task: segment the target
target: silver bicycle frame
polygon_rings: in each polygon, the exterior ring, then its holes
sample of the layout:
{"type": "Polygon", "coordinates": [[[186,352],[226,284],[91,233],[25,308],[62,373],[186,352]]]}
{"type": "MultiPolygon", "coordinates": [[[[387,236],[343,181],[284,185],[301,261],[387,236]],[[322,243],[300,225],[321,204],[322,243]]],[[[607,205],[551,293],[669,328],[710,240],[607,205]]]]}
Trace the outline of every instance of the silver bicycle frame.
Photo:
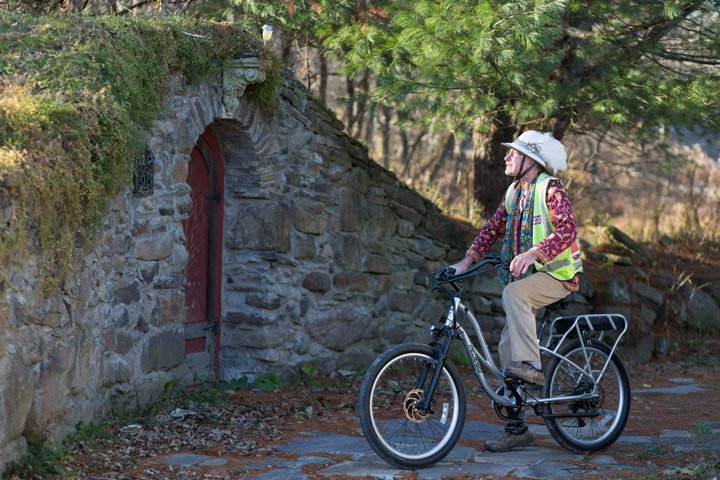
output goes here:
{"type": "MultiPolygon", "coordinates": [[[[624,316],[617,314],[579,315],[562,336],[554,334],[556,322],[563,317],[556,318],[551,324],[550,335],[545,347],[540,346],[541,353],[562,359],[581,376],[587,376],[596,386],[605,373],[610,359],[614,353],[620,340],[627,330],[627,321],[624,316]],[[581,367],[563,356],[557,353],[571,332],[577,333],[578,338],[583,338],[582,331],[579,322],[585,321],[588,331],[596,331],[594,322],[605,320],[610,322],[614,328],[622,321],[625,325],[613,345],[609,356],[597,378],[593,377],[590,368],[591,355],[587,352],[585,342],[581,342],[586,368],[581,367]],[[560,336],[553,350],[547,348],[554,339],[560,336]]],[[[505,377],[495,364],[479,323],[472,311],[462,303],[458,297],[453,297],[453,306],[449,309],[445,325],[452,328],[454,324],[456,334],[462,342],[470,360],[473,371],[486,394],[499,405],[507,407],[516,407],[515,401],[510,398],[496,394],[485,378],[484,371],[488,372],[503,381],[505,377]],[[461,310],[469,320],[478,339],[482,353],[476,349],[464,328],[457,323],[457,314],[461,310]]],[[[540,404],[559,403],[592,398],[596,392],[594,391],[580,395],[574,395],[535,399],[527,399],[525,405],[531,406],[540,404]]]]}

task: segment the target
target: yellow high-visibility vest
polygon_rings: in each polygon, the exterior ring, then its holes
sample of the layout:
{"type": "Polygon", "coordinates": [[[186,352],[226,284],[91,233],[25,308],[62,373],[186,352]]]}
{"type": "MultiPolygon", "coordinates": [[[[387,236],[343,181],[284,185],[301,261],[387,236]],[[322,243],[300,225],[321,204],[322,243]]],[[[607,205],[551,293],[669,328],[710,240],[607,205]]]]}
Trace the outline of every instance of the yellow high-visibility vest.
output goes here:
{"type": "MultiPolygon", "coordinates": [[[[534,246],[550,235],[555,229],[551,221],[546,197],[549,181],[557,178],[542,173],[537,177],[533,201],[533,219],[532,240],[534,246]]],[[[541,271],[549,274],[560,281],[565,281],[571,279],[578,273],[583,271],[579,238],[577,236],[574,243],[544,265],[535,262],[536,271],[541,271]]],[[[512,183],[506,192],[504,201],[506,212],[510,213],[510,208],[517,185],[517,181],[512,183]]],[[[510,234],[508,229],[506,234],[510,234]]]]}

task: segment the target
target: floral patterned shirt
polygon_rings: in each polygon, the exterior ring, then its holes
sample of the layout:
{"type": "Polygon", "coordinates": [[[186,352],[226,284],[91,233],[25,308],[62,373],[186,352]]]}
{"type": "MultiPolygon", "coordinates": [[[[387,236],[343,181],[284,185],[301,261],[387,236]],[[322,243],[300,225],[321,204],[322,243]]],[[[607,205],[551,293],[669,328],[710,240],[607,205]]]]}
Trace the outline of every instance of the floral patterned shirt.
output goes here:
{"type": "MultiPolygon", "coordinates": [[[[553,232],[540,242],[536,244],[530,249],[537,256],[539,264],[546,264],[567,248],[571,247],[577,237],[577,232],[573,209],[567,192],[561,182],[555,179],[551,179],[548,184],[546,200],[550,218],[554,228],[553,232]]],[[[472,257],[474,262],[478,262],[492,247],[497,239],[506,232],[508,214],[505,208],[504,196],[497,209],[485,225],[479,232],[467,253],[472,257]]],[[[575,275],[572,279],[562,282],[569,291],[577,291],[579,287],[579,276],[575,275]]]]}

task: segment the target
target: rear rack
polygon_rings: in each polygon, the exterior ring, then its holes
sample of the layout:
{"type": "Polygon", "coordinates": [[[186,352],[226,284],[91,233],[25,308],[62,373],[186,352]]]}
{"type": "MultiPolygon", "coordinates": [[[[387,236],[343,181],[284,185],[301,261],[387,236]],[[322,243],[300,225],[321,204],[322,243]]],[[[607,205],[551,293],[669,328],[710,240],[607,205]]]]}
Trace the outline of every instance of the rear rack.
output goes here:
{"type": "Polygon", "coordinates": [[[550,327],[550,335],[561,335],[573,328],[577,328],[582,333],[591,332],[627,330],[627,320],[623,315],[617,314],[584,314],[586,315],[565,316],[559,317],[553,320],[550,327]]]}
{"type": "Polygon", "coordinates": [[[563,316],[555,318],[551,323],[546,343],[545,348],[549,349],[554,346],[552,350],[556,353],[567,337],[576,337],[581,339],[585,337],[592,337],[602,341],[606,332],[619,332],[616,339],[611,346],[611,354],[614,352],[620,340],[627,330],[628,324],[626,317],[620,314],[582,314],[574,316],[563,316]]]}

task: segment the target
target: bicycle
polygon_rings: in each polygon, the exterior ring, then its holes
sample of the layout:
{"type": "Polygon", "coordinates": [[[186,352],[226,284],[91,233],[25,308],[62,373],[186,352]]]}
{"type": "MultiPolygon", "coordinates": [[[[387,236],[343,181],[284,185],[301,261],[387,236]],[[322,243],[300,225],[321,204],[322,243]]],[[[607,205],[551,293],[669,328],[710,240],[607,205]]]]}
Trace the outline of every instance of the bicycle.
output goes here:
{"type": "Polygon", "coordinates": [[[563,447],[576,453],[602,450],[614,443],[623,431],[628,418],[630,406],[630,387],[625,367],[615,352],[620,340],[627,330],[628,320],[621,314],[586,314],[557,317],[550,322],[547,337],[543,342],[542,338],[552,312],[564,307],[563,300],[546,307],[538,336],[546,380],[537,396],[538,387],[505,377],[495,364],[478,321],[470,309],[461,301],[465,288],[460,282],[473,278],[499,266],[501,262],[498,256],[489,256],[458,276],[446,268],[432,274],[431,290],[442,290],[451,298],[444,324],[430,326],[432,340],[428,345],[412,343],[398,345],[381,354],[367,370],[360,391],[358,409],[363,432],[372,449],[391,465],[407,469],[428,467],[442,460],[454,447],[462,432],[466,408],[465,392],[459,372],[448,358],[451,343],[456,338],[460,339],[470,361],[471,367],[484,392],[490,397],[496,414],[505,421],[517,420],[523,407],[529,407],[542,418],[552,437],[563,447]],[[459,322],[460,312],[469,320],[479,343],[479,351],[459,322]],[[485,372],[503,383],[496,389],[491,388],[485,372]],[[611,332],[617,336],[611,346],[602,339],[611,332]]]}

